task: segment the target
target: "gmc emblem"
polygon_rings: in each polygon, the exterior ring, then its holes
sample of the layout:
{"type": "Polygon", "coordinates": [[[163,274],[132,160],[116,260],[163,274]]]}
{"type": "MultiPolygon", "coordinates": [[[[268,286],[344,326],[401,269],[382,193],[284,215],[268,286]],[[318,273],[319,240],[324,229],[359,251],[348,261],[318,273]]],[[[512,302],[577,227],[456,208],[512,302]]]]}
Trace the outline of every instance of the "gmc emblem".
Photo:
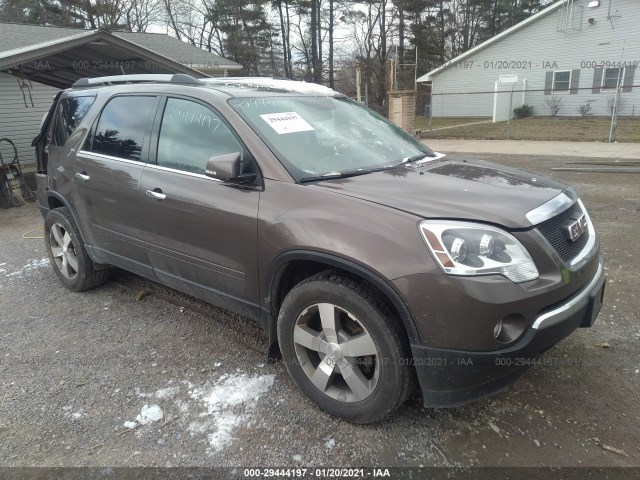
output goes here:
{"type": "Polygon", "coordinates": [[[583,234],[587,229],[587,224],[586,219],[584,213],[577,218],[570,218],[563,226],[565,234],[570,241],[574,242],[583,235],[583,234]]]}

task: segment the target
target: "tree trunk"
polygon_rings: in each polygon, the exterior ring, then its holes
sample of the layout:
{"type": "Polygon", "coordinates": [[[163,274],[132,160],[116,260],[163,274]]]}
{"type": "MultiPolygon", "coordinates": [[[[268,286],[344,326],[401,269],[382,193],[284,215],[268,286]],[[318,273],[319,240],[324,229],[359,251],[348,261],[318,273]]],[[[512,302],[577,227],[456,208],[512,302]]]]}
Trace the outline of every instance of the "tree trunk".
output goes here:
{"type": "Polygon", "coordinates": [[[293,79],[293,75],[292,56],[290,42],[290,27],[291,25],[289,11],[289,5],[288,0],[285,1],[286,23],[287,26],[286,31],[286,36],[288,64],[288,69],[290,74],[289,78],[293,79]]]}
{"type": "Polygon", "coordinates": [[[291,79],[291,73],[289,70],[289,64],[287,52],[288,51],[287,44],[287,38],[285,21],[282,6],[282,0],[277,1],[277,5],[280,21],[282,40],[283,53],[284,71],[284,76],[291,79]]]}
{"type": "Polygon", "coordinates": [[[404,62],[404,52],[405,30],[405,26],[404,9],[402,3],[403,2],[399,2],[398,9],[398,26],[399,34],[398,57],[398,62],[403,65],[404,62]]]}
{"type": "Polygon", "coordinates": [[[321,4],[321,0],[317,0],[317,8],[316,12],[317,18],[317,23],[318,45],[318,58],[317,58],[319,82],[315,83],[322,83],[323,61],[322,46],[323,42],[322,35],[322,27],[321,4]]]}
{"type": "Polygon", "coordinates": [[[311,59],[313,74],[313,83],[321,83],[321,77],[318,62],[318,49],[317,45],[318,33],[318,8],[317,0],[311,0],[311,22],[310,26],[311,46],[311,59]]]}

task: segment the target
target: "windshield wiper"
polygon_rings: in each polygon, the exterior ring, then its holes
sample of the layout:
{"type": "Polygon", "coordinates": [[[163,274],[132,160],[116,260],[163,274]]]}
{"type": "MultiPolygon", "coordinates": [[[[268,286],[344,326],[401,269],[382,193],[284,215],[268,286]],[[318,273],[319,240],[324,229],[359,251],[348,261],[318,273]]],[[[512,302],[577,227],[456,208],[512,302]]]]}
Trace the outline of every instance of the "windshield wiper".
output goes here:
{"type": "Polygon", "coordinates": [[[323,175],[304,177],[299,180],[300,183],[304,183],[318,181],[347,178],[351,177],[373,173],[382,171],[387,170],[394,167],[393,165],[391,166],[387,166],[375,168],[363,169],[354,170],[327,174],[323,175]]]}
{"type": "Polygon", "coordinates": [[[438,156],[435,152],[432,152],[428,153],[422,153],[403,159],[400,164],[406,164],[415,162],[423,159],[428,157],[435,158],[433,159],[438,158],[438,156]]]}

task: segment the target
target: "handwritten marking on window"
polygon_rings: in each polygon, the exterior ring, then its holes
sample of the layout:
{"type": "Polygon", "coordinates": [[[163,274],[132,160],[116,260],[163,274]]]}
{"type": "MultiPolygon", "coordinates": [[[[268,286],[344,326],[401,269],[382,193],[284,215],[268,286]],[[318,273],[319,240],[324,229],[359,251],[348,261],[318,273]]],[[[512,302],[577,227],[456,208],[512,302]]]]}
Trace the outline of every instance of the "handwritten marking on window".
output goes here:
{"type": "Polygon", "coordinates": [[[177,123],[183,123],[189,125],[196,126],[201,128],[210,129],[214,134],[221,124],[220,120],[211,116],[210,114],[202,112],[196,112],[171,108],[166,118],[166,122],[177,123]]]}

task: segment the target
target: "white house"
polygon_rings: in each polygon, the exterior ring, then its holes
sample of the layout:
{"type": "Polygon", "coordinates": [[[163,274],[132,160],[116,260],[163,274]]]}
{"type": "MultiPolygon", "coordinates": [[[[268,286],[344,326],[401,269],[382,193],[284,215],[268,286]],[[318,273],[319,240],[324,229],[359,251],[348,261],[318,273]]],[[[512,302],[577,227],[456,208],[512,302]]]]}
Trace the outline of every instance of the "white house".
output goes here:
{"type": "Polygon", "coordinates": [[[619,107],[619,115],[640,116],[640,75],[635,75],[640,61],[640,0],[561,0],[419,78],[417,82],[432,82],[432,116],[493,117],[494,121],[503,120],[508,117],[511,96],[512,108],[525,104],[533,106],[535,115],[552,115],[555,104],[559,116],[600,115],[610,117],[618,83],[622,86],[619,107]]]}

